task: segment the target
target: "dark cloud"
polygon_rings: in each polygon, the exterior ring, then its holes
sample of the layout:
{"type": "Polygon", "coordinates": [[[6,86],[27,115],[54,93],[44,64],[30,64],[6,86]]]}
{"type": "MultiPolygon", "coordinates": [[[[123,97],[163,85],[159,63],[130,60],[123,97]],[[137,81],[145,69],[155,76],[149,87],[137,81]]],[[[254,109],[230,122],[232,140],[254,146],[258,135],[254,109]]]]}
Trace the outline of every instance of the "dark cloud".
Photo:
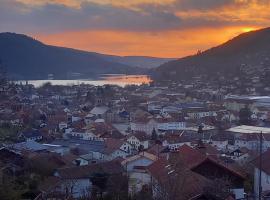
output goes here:
{"type": "Polygon", "coordinates": [[[217,17],[198,17],[198,16],[182,19],[174,13],[177,11],[186,10],[212,10],[233,4],[234,0],[179,0],[172,4],[165,5],[149,4],[143,4],[137,5],[137,9],[125,8],[118,7],[111,5],[104,5],[86,2],[82,3],[81,8],[77,9],[58,4],[47,4],[40,6],[34,6],[30,7],[24,4],[16,2],[13,0],[1,0],[0,5],[0,31],[10,31],[28,33],[52,33],[65,31],[88,30],[114,30],[137,31],[151,31],[176,30],[187,28],[202,27],[208,26],[213,27],[243,23],[242,21],[238,20],[231,21],[229,17],[225,18],[217,17]]]}
{"type": "Polygon", "coordinates": [[[140,31],[151,30],[153,31],[165,29],[173,29],[179,26],[181,22],[180,18],[171,13],[156,9],[150,10],[150,9],[144,12],[139,11],[135,11],[131,9],[115,7],[111,5],[102,5],[91,3],[83,3],[80,9],[76,9],[56,4],[47,4],[41,7],[37,7],[29,8],[23,4],[13,2],[12,4],[7,1],[3,3],[0,1],[0,25],[0,31],[5,31],[12,30],[10,31],[37,32],[42,31],[49,32],[53,32],[69,30],[84,29],[118,29],[123,29],[133,31],[140,31]]]}
{"type": "Polygon", "coordinates": [[[176,0],[176,2],[174,4],[177,9],[184,10],[209,10],[219,8],[226,6],[235,4],[235,1],[233,0],[176,0]]]}

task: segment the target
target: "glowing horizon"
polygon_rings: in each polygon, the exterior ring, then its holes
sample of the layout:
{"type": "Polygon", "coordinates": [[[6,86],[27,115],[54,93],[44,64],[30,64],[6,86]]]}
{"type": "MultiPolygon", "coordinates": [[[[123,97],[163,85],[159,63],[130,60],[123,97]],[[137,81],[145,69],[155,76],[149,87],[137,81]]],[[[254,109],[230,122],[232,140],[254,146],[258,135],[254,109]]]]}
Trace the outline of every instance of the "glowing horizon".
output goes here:
{"type": "Polygon", "coordinates": [[[121,33],[113,31],[98,31],[68,32],[61,34],[62,33],[47,35],[34,35],[35,38],[45,43],[45,44],[81,50],[86,51],[119,56],[145,56],[165,58],[178,58],[196,54],[198,50],[204,51],[210,48],[220,45],[237,36],[240,34],[260,29],[261,28],[249,27],[231,27],[229,28],[212,30],[206,29],[199,30],[201,34],[194,30],[188,30],[184,32],[178,32],[172,31],[159,33],[154,36],[150,34],[142,34],[138,35],[131,32],[121,32],[121,33]],[[140,49],[137,43],[129,43],[130,39],[144,41],[144,50],[140,49]],[[193,39],[184,41],[180,40],[177,40],[177,37],[183,37],[187,35],[193,39]],[[106,48],[106,46],[117,46],[117,44],[125,44],[122,48],[118,49],[112,48],[106,48]],[[211,35],[211,40],[203,41],[204,34],[208,34],[211,35]],[[90,39],[85,42],[84,38],[96,38],[93,40],[90,39]],[[108,42],[107,38],[113,38],[114,41],[108,42]],[[157,50],[156,46],[162,47],[157,50]],[[221,32],[223,36],[216,36],[220,34],[221,32]],[[94,47],[90,45],[94,43],[94,47]],[[71,39],[76,37],[76,40],[71,39]],[[188,46],[188,49],[184,49],[188,46]],[[167,49],[165,53],[164,49],[167,49]]]}

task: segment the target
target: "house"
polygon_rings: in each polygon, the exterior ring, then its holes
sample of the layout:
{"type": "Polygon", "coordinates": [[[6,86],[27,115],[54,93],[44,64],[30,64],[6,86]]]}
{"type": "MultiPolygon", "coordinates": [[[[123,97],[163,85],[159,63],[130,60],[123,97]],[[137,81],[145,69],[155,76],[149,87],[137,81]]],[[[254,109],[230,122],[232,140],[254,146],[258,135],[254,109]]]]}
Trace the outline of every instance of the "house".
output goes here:
{"type": "Polygon", "coordinates": [[[185,136],[181,133],[179,135],[177,134],[169,134],[171,135],[166,134],[165,137],[164,141],[162,143],[163,146],[168,148],[169,150],[173,151],[177,151],[179,148],[180,147],[185,144],[191,146],[192,140],[189,140],[191,139],[185,136]]]}
{"type": "Polygon", "coordinates": [[[48,148],[45,146],[41,144],[34,141],[30,141],[32,140],[24,142],[23,142],[11,144],[5,145],[7,149],[13,150],[20,153],[27,152],[46,152],[48,148]]]}
{"type": "Polygon", "coordinates": [[[76,139],[72,138],[74,139],[57,139],[52,142],[51,145],[56,145],[58,146],[58,150],[59,152],[61,148],[64,154],[71,151],[75,151],[78,155],[90,154],[89,153],[93,152],[93,158],[99,160],[103,160],[102,156],[105,148],[105,144],[103,141],[87,140],[76,139]]]}
{"type": "MultiPolygon", "coordinates": [[[[121,177],[124,173],[124,169],[118,161],[111,161],[109,162],[96,164],[80,166],[60,168],[55,171],[54,176],[61,180],[58,185],[57,189],[59,193],[63,193],[72,197],[76,199],[82,197],[86,195],[90,195],[92,190],[92,186],[98,187],[94,181],[93,177],[96,174],[104,174],[106,182],[110,183],[110,179],[117,178],[121,177]]],[[[107,185],[106,189],[109,189],[107,185]]]]}
{"type": "Polygon", "coordinates": [[[88,114],[84,117],[84,121],[86,125],[89,125],[93,123],[94,121],[94,119],[95,115],[90,113],[88,114]]]}
{"type": "Polygon", "coordinates": [[[147,152],[142,152],[138,154],[127,158],[121,162],[122,166],[124,167],[128,174],[129,180],[129,194],[132,195],[136,194],[137,192],[141,191],[142,187],[150,182],[150,177],[146,170],[147,167],[157,160],[157,156],[147,152]]]}
{"type": "Polygon", "coordinates": [[[213,135],[210,137],[210,139],[209,143],[213,146],[220,150],[227,149],[227,148],[229,144],[230,139],[232,138],[230,134],[224,134],[221,133],[213,135]]]}
{"type": "Polygon", "coordinates": [[[106,114],[109,109],[108,107],[104,106],[97,106],[95,107],[91,110],[89,114],[93,114],[92,115],[96,117],[94,118],[99,118],[106,119],[106,114]]]}
{"type": "Polygon", "coordinates": [[[18,138],[22,139],[24,141],[38,141],[42,140],[43,136],[42,135],[39,131],[31,130],[33,131],[28,131],[20,133],[19,132],[18,138]]]}
{"type": "Polygon", "coordinates": [[[270,97],[268,96],[243,96],[231,95],[225,97],[225,101],[224,106],[229,110],[238,112],[242,109],[246,107],[248,107],[251,111],[253,113],[257,107],[263,106],[268,107],[270,106],[270,97]]]}
{"type": "Polygon", "coordinates": [[[65,122],[60,122],[58,126],[59,130],[63,130],[68,128],[68,124],[65,122]]]}
{"type": "Polygon", "coordinates": [[[217,116],[217,112],[215,110],[211,110],[203,108],[188,108],[190,109],[186,109],[185,112],[186,112],[188,117],[191,119],[200,119],[206,117],[215,117],[217,116]]]}
{"type": "Polygon", "coordinates": [[[151,135],[151,134],[154,129],[157,130],[158,128],[158,123],[155,119],[151,118],[147,118],[149,119],[137,119],[137,120],[130,123],[130,127],[132,131],[138,131],[147,133],[147,135],[151,135]]]}
{"type": "Polygon", "coordinates": [[[163,131],[167,131],[182,130],[186,128],[186,122],[160,122],[158,125],[157,129],[163,131]]]}
{"type": "Polygon", "coordinates": [[[82,166],[92,164],[98,162],[94,159],[93,154],[94,153],[90,153],[88,154],[80,155],[75,161],[76,165],[78,166],[82,166]]]}
{"type": "Polygon", "coordinates": [[[91,131],[87,131],[82,135],[82,139],[85,140],[92,140],[99,141],[103,141],[104,139],[98,136],[92,132],[91,131]]]}
{"type": "Polygon", "coordinates": [[[254,159],[254,156],[258,154],[257,153],[248,149],[244,147],[243,148],[239,148],[229,152],[229,154],[228,152],[230,158],[236,162],[241,165],[244,165],[248,163],[253,159],[254,159]]]}
{"type": "Polygon", "coordinates": [[[127,136],[127,142],[129,142],[137,151],[141,149],[140,148],[144,149],[148,149],[149,147],[149,138],[146,133],[142,132],[137,132],[133,133],[127,136]]]}
{"type": "Polygon", "coordinates": [[[270,187],[270,150],[268,150],[262,154],[261,157],[262,161],[262,165],[260,165],[260,157],[258,157],[253,161],[252,162],[254,165],[254,194],[256,198],[257,199],[258,199],[259,191],[259,184],[260,170],[261,172],[261,186],[262,192],[263,194],[268,193],[269,195],[270,187]]]}
{"type": "MultiPolygon", "coordinates": [[[[149,171],[154,180],[152,189],[154,194],[158,195],[157,192],[162,188],[169,191],[174,187],[179,187],[178,190],[181,191],[181,196],[188,196],[182,199],[188,199],[194,197],[198,195],[202,195],[206,187],[214,187],[215,181],[220,181],[224,180],[229,181],[227,186],[230,191],[235,194],[236,199],[240,199],[244,197],[244,186],[245,174],[233,167],[225,164],[215,156],[202,153],[199,149],[195,149],[186,145],[182,145],[176,153],[171,153],[169,158],[170,162],[167,160],[161,159],[155,162],[149,166],[149,171]]],[[[165,195],[171,195],[166,193],[165,193],[165,195]]]]}
{"type": "Polygon", "coordinates": [[[159,159],[150,165],[147,169],[150,176],[150,181],[149,185],[151,186],[152,193],[154,198],[159,199],[159,198],[174,199],[184,200],[189,199],[194,199],[198,196],[203,195],[205,188],[210,187],[212,183],[207,179],[200,175],[188,170],[187,171],[183,170],[177,170],[173,169],[168,160],[164,159],[159,159]]]}
{"type": "Polygon", "coordinates": [[[270,128],[265,127],[249,126],[243,125],[241,126],[233,127],[227,130],[226,131],[235,135],[235,145],[240,148],[243,147],[245,147],[249,149],[249,150],[253,150],[255,151],[259,149],[260,132],[261,133],[263,134],[263,151],[266,151],[270,146],[270,128]]]}
{"type": "Polygon", "coordinates": [[[118,157],[125,158],[130,155],[132,155],[135,149],[134,149],[132,145],[125,140],[121,139],[118,139],[108,138],[103,142],[105,142],[105,146],[103,154],[103,158],[108,161],[111,160],[112,160],[118,157]]]}

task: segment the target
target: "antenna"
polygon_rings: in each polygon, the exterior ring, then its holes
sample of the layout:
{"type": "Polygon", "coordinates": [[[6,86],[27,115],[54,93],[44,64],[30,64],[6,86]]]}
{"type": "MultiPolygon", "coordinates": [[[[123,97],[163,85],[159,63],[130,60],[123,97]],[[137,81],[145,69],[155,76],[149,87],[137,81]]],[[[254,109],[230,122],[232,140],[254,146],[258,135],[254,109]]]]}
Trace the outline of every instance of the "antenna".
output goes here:
{"type": "Polygon", "coordinates": [[[260,148],[259,163],[259,169],[260,167],[259,172],[259,200],[263,199],[262,198],[262,150],[263,134],[261,130],[260,137],[260,148]]]}

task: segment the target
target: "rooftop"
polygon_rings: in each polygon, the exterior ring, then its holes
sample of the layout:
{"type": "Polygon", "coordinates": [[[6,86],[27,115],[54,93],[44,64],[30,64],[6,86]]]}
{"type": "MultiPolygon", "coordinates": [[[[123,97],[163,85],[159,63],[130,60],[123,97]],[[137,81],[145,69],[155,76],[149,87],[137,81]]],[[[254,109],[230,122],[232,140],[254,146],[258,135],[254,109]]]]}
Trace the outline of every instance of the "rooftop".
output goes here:
{"type": "Polygon", "coordinates": [[[236,133],[245,133],[243,134],[250,133],[261,133],[261,132],[265,134],[270,134],[270,128],[265,127],[249,126],[245,125],[241,125],[241,126],[232,127],[232,128],[226,130],[228,131],[236,133]]]}

